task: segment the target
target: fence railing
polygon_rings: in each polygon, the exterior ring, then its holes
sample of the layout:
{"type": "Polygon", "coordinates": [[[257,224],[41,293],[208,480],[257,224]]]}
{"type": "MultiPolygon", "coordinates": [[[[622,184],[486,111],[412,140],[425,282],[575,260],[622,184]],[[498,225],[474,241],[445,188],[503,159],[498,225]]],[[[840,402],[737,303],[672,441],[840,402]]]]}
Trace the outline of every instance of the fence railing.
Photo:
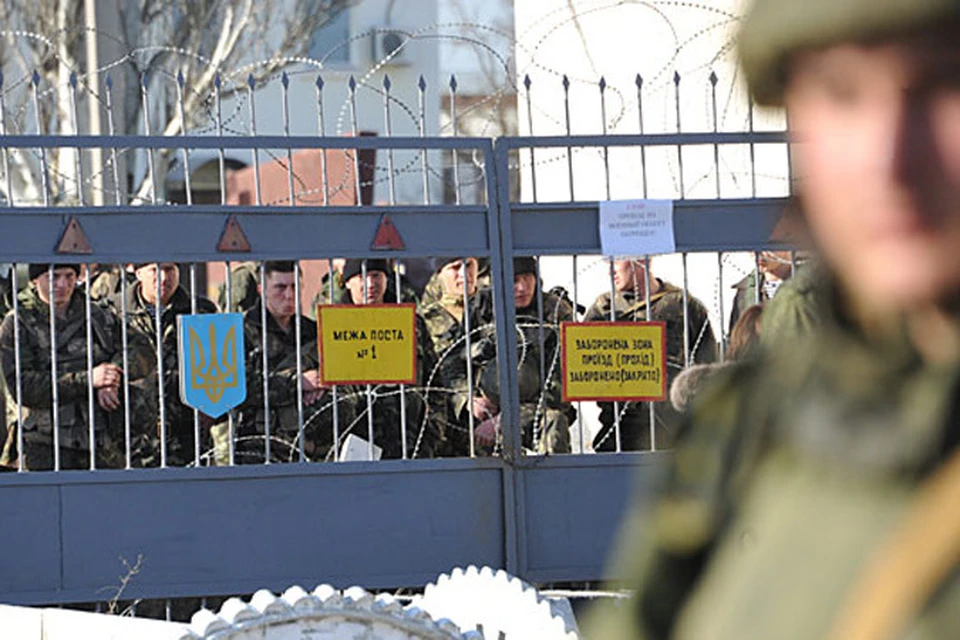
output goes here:
{"type": "Polygon", "coordinates": [[[10,264],[10,308],[0,332],[0,363],[7,389],[7,434],[0,494],[13,526],[0,533],[4,548],[23,550],[0,558],[0,601],[33,603],[101,601],[122,570],[118,559],[144,559],[124,598],[166,598],[239,593],[319,580],[375,588],[420,585],[453,565],[490,564],[534,581],[597,580],[638,470],[646,480],[660,456],[631,453],[668,448],[677,415],[665,402],[565,402],[560,395],[561,322],[663,319],[658,303],[674,295],[676,316],[667,320],[667,378],[691,364],[724,358],[733,279],[754,278],[750,303],[761,299],[768,256],[753,251],[788,250],[781,234],[788,190],[758,198],[756,184],[724,193],[721,160],[728,152],[749,160],[742,171],[756,178],[756,147],[776,148],[769,172],[787,171],[784,133],[757,131],[487,138],[392,136],[390,86],[384,92],[385,136],[326,137],[321,93],[317,136],[259,135],[252,108],[248,136],[216,135],[12,135],[0,130],[0,152],[9,200],[1,210],[0,257],[10,264]],[[320,385],[312,295],[325,303],[417,303],[420,368],[413,383],[320,385]],[[223,281],[222,311],[245,311],[248,401],[216,421],[185,405],[180,396],[176,315],[217,310],[207,297],[223,281]],[[674,199],[677,257],[641,256],[617,264],[602,258],[598,220],[600,199],[651,195],[674,199]],[[105,172],[117,167],[118,151],[142,166],[146,189],[129,198],[120,188],[97,204],[88,204],[93,155],[109,158],[105,172]],[[219,184],[204,200],[191,185],[191,154],[207,154],[219,184]],[[691,199],[682,176],[700,165],[714,168],[716,194],[691,199]],[[157,187],[175,157],[181,162],[185,202],[168,202],[157,187]],[[250,182],[228,181],[227,159],[249,156],[250,182]],[[343,457],[345,438],[352,433],[368,441],[363,455],[343,457]],[[288,272],[286,307],[269,285],[288,272]],[[401,241],[373,249],[386,224],[401,241]],[[355,259],[359,285],[337,276],[355,259]],[[612,302],[631,295],[636,307],[622,315],[612,302]],[[463,197],[463,177],[479,185],[479,197],[463,197]],[[20,198],[30,182],[40,185],[39,199],[20,198]],[[400,178],[418,187],[398,196],[400,178]],[[448,179],[450,202],[436,196],[448,179]],[[99,294],[93,277],[102,274],[107,287],[99,294]],[[518,175],[525,199],[510,191],[518,175]],[[676,159],[653,166],[663,151],[676,159]],[[66,172],[64,148],[75,153],[66,172]],[[253,198],[238,197],[252,183],[253,198]],[[373,461],[374,443],[385,459],[373,461]]]}

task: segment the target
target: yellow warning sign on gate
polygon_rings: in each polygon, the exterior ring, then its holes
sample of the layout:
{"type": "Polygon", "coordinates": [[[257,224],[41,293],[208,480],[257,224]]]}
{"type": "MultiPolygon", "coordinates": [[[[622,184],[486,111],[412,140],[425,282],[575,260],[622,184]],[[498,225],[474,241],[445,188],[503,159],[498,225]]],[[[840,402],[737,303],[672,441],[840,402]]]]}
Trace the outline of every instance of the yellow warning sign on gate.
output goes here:
{"type": "Polygon", "coordinates": [[[416,347],[415,304],[393,304],[389,305],[322,305],[317,308],[318,340],[321,383],[325,385],[364,384],[414,384],[416,380],[416,347]]]}
{"type": "Polygon", "coordinates": [[[664,322],[566,322],[561,324],[562,344],[563,401],[660,401],[666,398],[666,374],[665,367],[666,331],[664,322]]]}

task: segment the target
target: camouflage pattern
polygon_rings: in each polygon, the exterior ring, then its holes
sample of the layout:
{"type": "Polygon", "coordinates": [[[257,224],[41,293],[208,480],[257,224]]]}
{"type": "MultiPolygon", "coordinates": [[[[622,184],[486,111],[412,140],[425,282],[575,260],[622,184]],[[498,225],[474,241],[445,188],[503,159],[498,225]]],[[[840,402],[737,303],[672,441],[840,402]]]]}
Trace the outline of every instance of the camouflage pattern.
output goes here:
{"type": "MultiPolygon", "coordinates": [[[[50,470],[54,467],[51,362],[50,307],[41,299],[32,285],[18,295],[22,407],[23,452],[17,452],[16,428],[10,429],[0,464],[17,467],[17,456],[22,453],[24,468],[31,470],[50,470]]],[[[79,286],[74,292],[64,317],[56,319],[56,342],[60,464],[62,469],[87,469],[90,463],[89,423],[85,294],[79,286]]],[[[123,423],[122,410],[108,413],[95,404],[94,415],[96,462],[97,467],[123,467],[123,423]]],[[[120,365],[120,344],[119,327],[114,316],[94,305],[91,309],[93,366],[108,362],[120,365]]],[[[16,425],[15,317],[10,311],[0,326],[0,364],[7,389],[7,405],[13,407],[14,421],[10,424],[16,425]]]]}
{"type": "MultiPolygon", "coordinates": [[[[258,288],[259,266],[257,262],[245,261],[232,265],[231,270],[231,308],[227,311],[236,313],[245,313],[259,303],[260,299],[258,288]]],[[[226,283],[222,283],[218,290],[217,303],[219,308],[227,310],[226,283]]]]}
{"type": "MultiPolygon", "coordinates": [[[[467,359],[464,323],[456,318],[441,301],[429,304],[422,312],[425,324],[431,335],[439,362],[438,370],[442,384],[450,390],[450,422],[447,427],[444,455],[465,456],[470,452],[467,374],[468,359],[473,369],[474,397],[485,396],[499,405],[498,379],[496,373],[496,335],[494,323],[492,291],[484,286],[470,299],[471,356],[467,359]]],[[[561,402],[558,328],[559,322],[574,318],[571,306],[557,294],[547,293],[543,295],[544,323],[545,386],[541,388],[540,357],[540,326],[535,297],[530,308],[517,310],[517,326],[522,335],[518,342],[518,378],[520,385],[520,422],[522,446],[539,453],[564,453],[570,451],[569,424],[576,417],[571,406],[561,402]]],[[[476,447],[478,453],[492,453],[498,449],[498,445],[491,449],[476,447]]]]}
{"type": "Polygon", "coordinates": [[[830,289],[824,285],[825,276],[819,268],[812,266],[798,271],[796,277],[786,283],[778,290],[777,294],[765,307],[763,311],[760,336],[761,344],[770,349],[776,349],[781,342],[789,343],[798,337],[813,333],[821,321],[821,309],[830,302],[822,298],[830,289]]]}
{"type": "MultiPolygon", "coordinates": [[[[876,546],[889,535],[921,482],[956,449],[960,368],[927,363],[908,341],[905,330],[883,338],[866,336],[841,315],[828,283],[817,314],[823,321],[813,332],[782,343],[760,361],[738,364],[718,374],[713,385],[694,402],[691,418],[673,455],[657,503],[635,511],[623,535],[621,552],[614,556],[638,594],[628,606],[596,613],[590,638],[775,638],[787,640],[824,637],[876,546]]],[[[960,626],[960,573],[944,572],[944,583],[900,637],[926,639],[953,637],[960,626]]]]}
{"type": "MultiPolygon", "coordinates": [[[[416,316],[417,378],[416,385],[405,385],[407,458],[433,458],[441,448],[444,430],[447,425],[448,411],[447,398],[441,389],[431,387],[428,382],[437,365],[437,361],[430,335],[422,318],[416,316]]],[[[372,385],[372,400],[374,443],[382,449],[382,459],[400,459],[403,455],[401,424],[401,412],[400,385],[372,385]]],[[[365,385],[341,386],[341,392],[356,404],[356,420],[348,431],[340,430],[341,440],[348,432],[368,440],[369,435],[367,395],[365,385]]],[[[432,384],[439,386],[435,378],[432,384]]]]}
{"type": "MultiPolygon", "coordinates": [[[[127,289],[128,362],[131,385],[132,424],[136,426],[133,445],[133,466],[157,466],[161,462],[159,399],[157,376],[157,340],[154,307],[146,302],[141,293],[141,283],[137,283],[127,289]]],[[[182,287],[178,287],[161,313],[161,324],[167,464],[173,466],[192,465],[195,459],[195,435],[194,410],[180,401],[177,315],[191,313],[191,298],[182,287]]],[[[212,421],[201,413],[201,453],[210,445],[209,428],[212,421]]],[[[197,313],[215,313],[219,310],[211,300],[198,296],[196,301],[197,313]]]]}
{"type": "MultiPolygon", "coordinates": [[[[540,453],[570,453],[569,425],[576,419],[576,410],[568,403],[562,402],[562,369],[560,359],[560,322],[574,321],[574,311],[570,302],[557,293],[549,292],[542,293],[542,325],[540,319],[538,298],[540,293],[535,292],[531,306],[516,309],[516,324],[522,339],[518,345],[522,358],[518,363],[518,378],[521,382],[520,388],[522,443],[525,448],[540,453]],[[525,393],[522,382],[527,377],[536,381],[537,386],[533,394],[525,393]],[[541,351],[544,369],[541,373],[541,351]]],[[[538,282],[538,289],[543,285],[538,282]]]]}
{"type": "Polygon", "coordinates": [[[469,428],[469,395],[467,367],[472,367],[474,384],[473,395],[479,396],[479,375],[485,364],[495,363],[496,357],[495,329],[493,325],[493,306],[492,291],[484,288],[479,290],[469,299],[470,353],[467,353],[466,334],[462,308],[462,298],[436,301],[427,305],[421,312],[424,324],[430,336],[438,362],[435,374],[428,377],[428,384],[434,387],[440,387],[448,397],[447,420],[444,431],[444,442],[439,455],[448,456],[468,456],[470,451],[469,428]],[[455,317],[444,303],[459,311],[460,317],[455,317]]]}
{"type": "Polygon", "coordinates": [[[117,300],[121,292],[121,278],[126,278],[126,283],[128,287],[136,283],[136,275],[128,271],[121,265],[98,265],[91,270],[90,287],[90,294],[92,299],[102,304],[108,304],[112,301],[117,300]]]}
{"type": "MultiPolygon", "coordinates": [[[[299,418],[297,407],[297,360],[295,319],[291,318],[290,330],[286,332],[268,312],[266,337],[267,343],[271,462],[298,462],[300,447],[299,418]]],[[[235,464],[262,463],[265,459],[265,413],[263,403],[263,339],[262,308],[258,302],[245,314],[244,323],[247,381],[247,399],[241,407],[236,425],[235,464]]],[[[333,443],[333,395],[328,391],[312,405],[304,405],[302,411],[304,426],[304,451],[306,461],[322,461],[327,457],[333,443]]],[[[319,366],[316,322],[302,315],[300,331],[301,340],[300,359],[302,371],[316,370],[319,366]]],[[[218,425],[213,428],[217,464],[227,464],[229,460],[228,425],[218,425]]],[[[344,426],[355,418],[354,402],[341,393],[337,402],[338,420],[344,426]]]]}
{"type": "MultiPolygon", "coordinates": [[[[684,342],[683,290],[670,283],[657,279],[659,290],[651,296],[650,320],[666,322],[666,364],[668,389],[675,376],[685,367],[684,342]]],[[[688,312],[687,326],[689,332],[690,362],[699,364],[714,362],[717,358],[717,347],[706,309],[702,303],[693,296],[688,296],[688,312]]],[[[619,403],[620,414],[621,450],[646,450],[651,448],[649,404],[641,403],[619,403]]],[[[659,447],[671,447],[680,418],[668,401],[655,403],[656,441],[659,447]]],[[[646,298],[629,291],[617,294],[614,305],[616,321],[646,321],[646,298]]],[[[616,450],[614,403],[598,403],[601,409],[600,420],[602,427],[595,437],[592,445],[596,451],[612,451],[616,450]]],[[[585,321],[610,321],[610,293],[603,293],[586,313],[585,321]]]]}

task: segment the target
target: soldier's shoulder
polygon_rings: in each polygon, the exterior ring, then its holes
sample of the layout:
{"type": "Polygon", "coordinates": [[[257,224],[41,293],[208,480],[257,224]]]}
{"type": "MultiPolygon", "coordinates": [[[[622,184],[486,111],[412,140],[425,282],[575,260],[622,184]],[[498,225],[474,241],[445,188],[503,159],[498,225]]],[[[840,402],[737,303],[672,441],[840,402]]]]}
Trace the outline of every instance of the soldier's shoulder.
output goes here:
{"type": "Polygon", "coordinates": [[[220,311],[218,307],[211,299],[201,296],[197,296],[196,303],[198,313],[216,313],[220,311]]]}

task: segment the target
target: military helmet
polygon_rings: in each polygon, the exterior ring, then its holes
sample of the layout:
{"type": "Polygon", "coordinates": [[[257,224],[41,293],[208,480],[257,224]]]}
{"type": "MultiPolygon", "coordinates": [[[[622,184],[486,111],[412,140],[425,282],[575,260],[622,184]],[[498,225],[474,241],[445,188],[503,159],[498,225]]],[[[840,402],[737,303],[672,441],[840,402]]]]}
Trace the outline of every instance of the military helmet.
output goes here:
{"type": "Polygon", "coordinates": [[[790,56],[800,50],[817,48],[847,41],[859,41],[902,33],[927,26],[960,19],[960,0],[804,0],[757,0],[745,18],[739,36],[739,55],[750,90],[758,103],[772,106],[781,105],[786,81],[786,67],[790,56]]]}

